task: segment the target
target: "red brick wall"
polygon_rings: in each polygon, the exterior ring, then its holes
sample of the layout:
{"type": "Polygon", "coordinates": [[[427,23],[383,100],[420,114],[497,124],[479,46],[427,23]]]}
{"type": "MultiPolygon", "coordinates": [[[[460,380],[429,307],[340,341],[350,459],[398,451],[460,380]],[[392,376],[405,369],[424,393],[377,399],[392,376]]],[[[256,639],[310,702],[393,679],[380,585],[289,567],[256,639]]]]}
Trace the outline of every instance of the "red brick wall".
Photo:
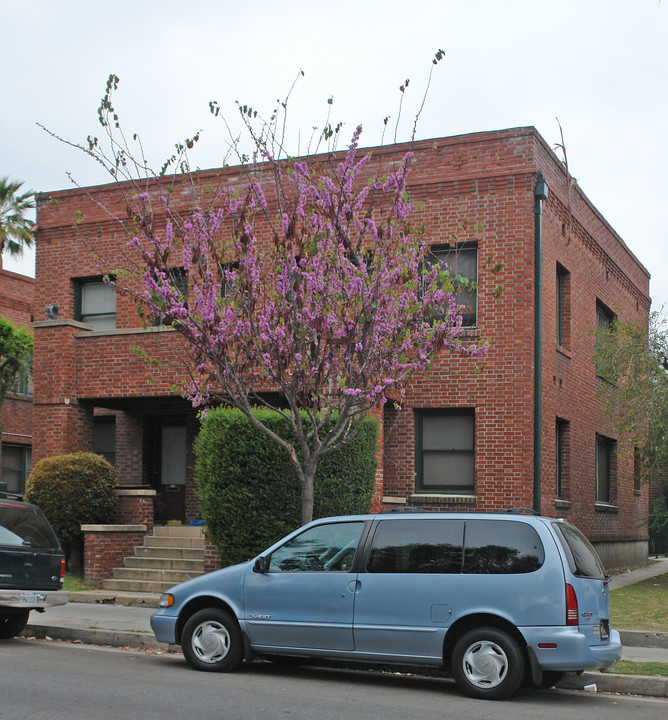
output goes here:
{"type": "MultiPolygon", "coordinates": [[[[0,316],[16,326],[32,330],[32,320],[34,301],[34,279],[5,270],[0,270],[0,316]]],[[[2,434],[2,442],[15,445],[32,446],[32,427],[33,423],[32,396],[15,396],[7,395],[0,407],[0,430],[2,434]]]]}
{"type": "MultiPolygon", "coordinates": [[[[373,506],[380,509],[383,501],[436,508],[491,510],[534,505],[534,378],[535,244],[534,185],[539,172],[549,183],[549,199],[543,203],[542,284],[542,401],[541,509],[548,515],[564,515],[579,525],[595,540],[641,541],[647,538],[641,522],[647,510],[646,491],[635,495],[631,478],[632,465],[622,446],[616,463],[615,507],[604,507],[595,502],[595,434],[616,436],[601,408],[593,361],[595,316],[597,297],[625,320],[647,318],[649,275],[576,185],[570,192],[563,166],[533,128],[518,128],[374,149],[374,162],[390,165],[408,148],[417,155],[408,187],[416,205],[413,221],[424,222],[431,244],[447,243],[465,220],[469,229],[458,238],[477,241],[479,262],[478,327],[468,333],[472,341],[490,340],[491,350],[483,361],[472,361],[447,352],[436,358],[429,373],[417,379],[400,411],[387,406],[383,414],[379,482],[373,506]],[[476,481],[474,498],[415,496],[415,408],[475,408],[476,481]],[[571,444],[564,502],[555,502],[555,418],[569,421],[571,444]],[[556,263],[570,271],[568,348],[556,346],[556,263]],[[503,271],[494,276],[485,269],[486,260],[503,262],[503,271]],[[497,299],[493,291],[500,283],[504,291],[497,299]]],[[[168,396],[177,373],[172,361],[178,358],[180,340],[169,330],[133,332],[139,325],[131,298],[117,297],[117,333],[92,333],[71,323],[37,323],[36,348],[42,375],[36,383],[39,456],[88,437],[86,406],[76,414],[81,399],[168,396]],[[161,363],[151,366],[132,352],[138,346],[161,363]],[[74,398],[74,406],[64,407],[65,398],[74,398]]],[[[58,302],[63,319],[74,317],[74,277],[96,276],[101,271],[91,252],[122,265],[126,238],[101,205],[120,218],[126,213],[115,185],[41,195],[38,202],[37,306],[58,302]],[[83,222],[74,228],[75,211],[83,212],[83,222]]],[[[197,508],[191,480],[186,498],[188,518],[197,508]]],[[[235,168],[224,171],[230,183],[240,180],[235,168]]],[[[202,183],[214,177],[218,170],[200,174],[202,183]]]]}
{"type": "Polygon", "coordinates": [[[30,328],[33,318],[35,279],[2,269],[0,269],[0,316],[19,327],[30,328]]]}
{"type": "Polygon", "coordinates": [[[85,531],[84,536],[84,580],[85,584],[99,587],[104,579],[110,577],[113,568],[121,566],[125,557],[133,555],[135,546],[143,545],[145,533],[140,531],[124,532],[102,531],[85,531]]]}

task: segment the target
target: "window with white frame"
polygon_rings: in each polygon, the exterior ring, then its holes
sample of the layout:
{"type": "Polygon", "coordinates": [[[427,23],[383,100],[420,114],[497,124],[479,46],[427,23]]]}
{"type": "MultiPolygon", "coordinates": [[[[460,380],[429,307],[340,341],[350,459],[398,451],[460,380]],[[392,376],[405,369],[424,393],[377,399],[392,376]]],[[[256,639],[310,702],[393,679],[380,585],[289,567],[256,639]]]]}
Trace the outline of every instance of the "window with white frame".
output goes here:
{"type": "Polygon", "coordinates": [[[473,494],[475,485],[474,439],[475,417],[473,408],[460,409],[417,410],[415,414],[416,432],[416,493],[473,494]]]}
{"type": "Polygon", "coordinates": [[[116,329],[116,290],[101,278],[75,280],[76,293],[75,300],[75,320],[92,325],[97,330],[116,329]]]}

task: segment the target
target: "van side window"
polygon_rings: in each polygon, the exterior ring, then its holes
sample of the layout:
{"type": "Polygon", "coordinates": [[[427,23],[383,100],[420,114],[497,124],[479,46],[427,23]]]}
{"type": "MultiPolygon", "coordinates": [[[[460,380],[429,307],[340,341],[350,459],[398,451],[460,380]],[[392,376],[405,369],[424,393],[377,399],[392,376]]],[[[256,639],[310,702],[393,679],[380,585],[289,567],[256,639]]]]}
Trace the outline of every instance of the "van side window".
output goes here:
{"type": "Polygon", "coordinates": [[[536,531],[528,524],[516,521],[492,520],[467,520],[465,535],[464,572],[471,574],[529,573],[539,569],[543,564],[545,556],[543,545],[536,531]]]}
{"type": "Polygon", "coordinates": [[[460,573],[462,560],[462,541],[464,522],[460,520],[422,520],[415,522],[408,520],[387,520],[378,522],[366,570],[372,573],[460,573]]]}
{"type": "Polygon", "coordinates": [[[273,552],[270,558],[269,572],[318,572],[337,571],[344,572],[350,569],[364,526],[364,522],[348,522],[346,523],[335,523],[315,526],[295,537],[273,552]]]}

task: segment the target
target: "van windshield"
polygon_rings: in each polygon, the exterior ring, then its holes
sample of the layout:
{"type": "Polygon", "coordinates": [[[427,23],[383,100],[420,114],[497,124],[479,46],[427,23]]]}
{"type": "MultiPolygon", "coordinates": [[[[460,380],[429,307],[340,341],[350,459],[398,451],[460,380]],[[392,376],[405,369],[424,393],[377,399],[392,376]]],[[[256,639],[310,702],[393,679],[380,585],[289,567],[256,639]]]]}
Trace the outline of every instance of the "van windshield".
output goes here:
{"type": "Polygon", "coordinates": [[[556,522],[552,524],[557,529],[557,536],[560,540],[566,552],[571,572],[578,577],[605,579],[606,573],[596,551],[583,534],[574,526],[566,523],[556,522]]]}

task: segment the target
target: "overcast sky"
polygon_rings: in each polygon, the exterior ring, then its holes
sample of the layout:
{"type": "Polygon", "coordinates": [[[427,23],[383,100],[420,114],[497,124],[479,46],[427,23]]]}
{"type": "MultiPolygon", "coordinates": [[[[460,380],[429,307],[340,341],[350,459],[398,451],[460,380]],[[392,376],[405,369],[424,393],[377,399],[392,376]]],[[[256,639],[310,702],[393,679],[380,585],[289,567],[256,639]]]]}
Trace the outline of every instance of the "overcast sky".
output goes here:
{"type": "MultiPolygon", "coordinates": [[[[194,4],[172,0],[28,0],[0,0],[0,23],[5,70],[0,79],[0,175],[24,181],[26,187],[41,192],[69,187],[68,171],[82,186],[109,180],[92,160],[49,137],[36,122],[71,141],[84,142],[89,133],[99,135],[97,108],[110,72],[121,77],[116,102],[125,130],[141,134],[149,159],[158,168],[177,142],[202,128],[202,140],[191,160],[200,167],[218,167],[226,153],[224,126],[209,114],[208,102],[215,99],[234,122],[236,99],[269,113],[276,98],[284,97],[301,68],[305,73],[291,97],[289,126],[303,138],[326,117],[328,97],[333,96],[332,119],[345,121],[345,140],[359,122],[364,125],[363,146],[380,142],[383,117],[391,115],[385,142],[393,140],[401,83],[411,78],[396,139],[409,140],[434,53],[441,47],[447,55],[436,69],[416,136],[423,138],[534,125],[552,147],[560,140],[557,116],[564,130],[570,170],[583,190],[652,275],[651,292],[656,310],[668,300],[668,224],[665,220],[668,147],[668,3],[655,0],[417,0],[412,2],[349,0],[321,3],[296,0],[255,0],[245,4],[223,0],[200,0],[194,4]]],[[[34,275],[34,255],[27,255],[22,261],[4,260],[5,269],[34,275]]]]}

